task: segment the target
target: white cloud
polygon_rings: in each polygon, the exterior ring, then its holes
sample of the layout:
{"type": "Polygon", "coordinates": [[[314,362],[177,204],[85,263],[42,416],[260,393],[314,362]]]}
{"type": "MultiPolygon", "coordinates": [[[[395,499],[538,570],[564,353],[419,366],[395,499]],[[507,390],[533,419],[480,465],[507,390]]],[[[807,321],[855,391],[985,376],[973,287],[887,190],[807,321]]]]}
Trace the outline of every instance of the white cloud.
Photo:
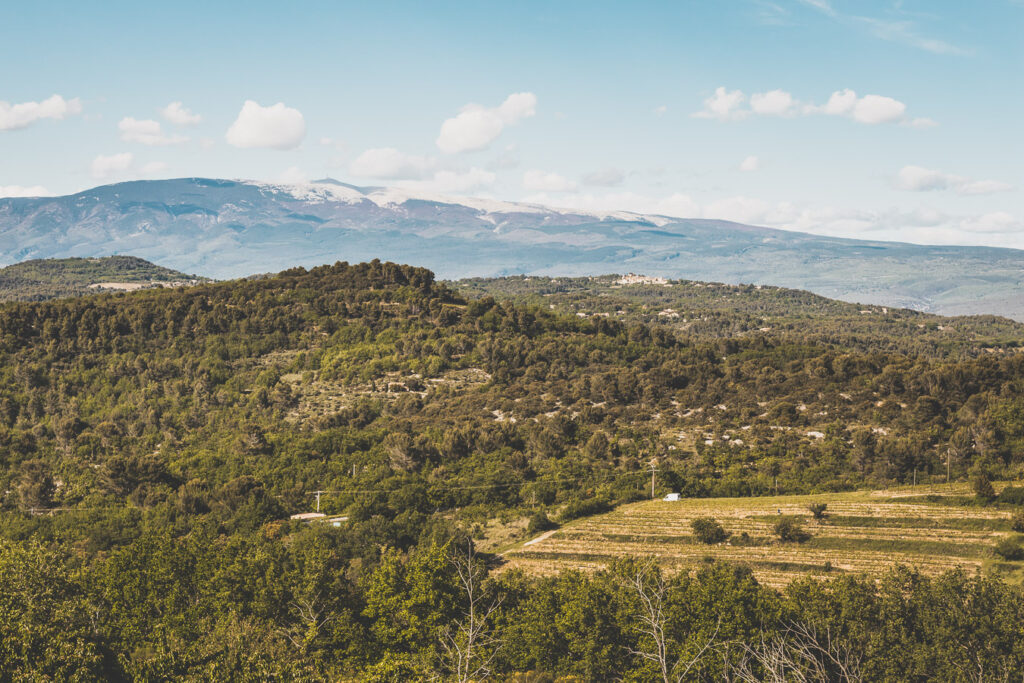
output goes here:
{"type": "Polygon", "coordinates": [[[1017,220],[1007,212],[998,211],[988,213],[975,217],[968,218],[961,221],[960,228],[966,231],[984,233],[1017,233],[1024,232],[1024,222],[1017,220]]]}
{"type": "Polygon", "coordinates": [[[885,20],[868,17],[849,17],[854,21],[868,28],[871,34],[880,39],[904,44],[933,53],[963,56],[970,54],[970,51],[942,40],[925,37],[916,33],[913,26],[910,22],[885,20]]]}
{"type": "Polygon", "coordinates": [[[992,180],[981,180],[979,181],[970,181],[957,188],[958,193],[964,195],[980,195],[991,194],[1011,190],[1013,186],[1004,182],[992,180]]]}
{"type": "Polygon", "coordinates": [[[644,214],[656,214],[680,218],[700,218],[717,219],[839,237],[906,241],[922,244],[982,244],[1020,248],[1024,247],[1024,221],[1006,212],[998,211],[975,215],[951,215],[926,207],[909,210],[892,209],[876,210],[827,206],[802,205],[787,201],[773,202],[751,197],[737,196],[719,198],[702,206],[688,196],[680,193],[659,197],[626,191],[604,194],[577,193],[563,194],[538,193],[525,197],[523,201],[553,206],[598,212],[629,211],[644,214]]]}
{"type": "Polygon", "coordinates": [[[426,157],[407,155],[394,148],[373,148],[365,151],[351,162],[349,169],[354,176],[383,179],[421,179],[426,177],[434,164],[432,160],[426,157]]]}
{"type": "Polygon", "coordinates": [[[751,108],[754,113],[763,115],[787,116],[794,113],[796,103],[791,94],[782,90],[778,89],[763,93],[756,93],[751,96],[750,101],[751,108]]]}
{"type": "Polygon", "coordinates": [[[496,179],[496,173],[473,167],[466,171],[439,170],[430,179],[402,181],[396,184],[400,187],[426,192],[447,193],[464,193],[493,185],[496,179]]]}
{"type": "Polygon", "coordinates": [[[131,117],[125,117],[119,122],[118,127],[121,133],[120,137],[122,141],[150,146],[164,146],[185,143],[189,138],[182,136],[169,136],[164,134],[158,121],[154,120],[137,120],[131,117]]]}
{"type": "MultiPolygon", "coordinates": [[[[967,50],[938,39],[921,36],[917,31],[914,23],[905,19],[881,19],[873,17],[843,14],[839,12],[826,0],[803,0],[804,4],[811,6],[840,23],[859,28],[866,28],[870,34],[880,39],[903,44],[937,54],[965,55],[970,54],[967,50]]],[[[894,10],[900,11],[900,4],[896,3],[894,10]]]]}
{"type": "Polygon", "coordinates": [[[687,195],[680,193],[674,193],[656,201],[652,208],[654,213],[678,217],[691,217],[699,214],[699,207],[697,203],[687,195]]]}
{"type": "Polygon", "coordinates": [[[912,242],[922,244],[985,244],[992,246],[1024,247],[1024,222],[1008,213],[999,211],[976,215],[951,215],[929,208],[920,208],[908,211],[895,209],[879,210],[853,209],[825,206],[801,206],[788,202],[772,202],[746,197],[731,197],[709,203],[701,212],[704,217],[730,220],[748,224],[768,226],[817,234],[862,239],[879,239],[912,242]]]}
{"type": "Polygon", "coordinates": [[[891,97],[871,94],[859,97],[855,91],[848,89],[833,92],[825,104],[800,103],[789,93],[779,89],[752,94],[749,99],[749,108],[745,107],[746,95],[740,90],[728,91],[723,87],[718,87],[713,97],[704,100],[704,108],[691,116],[698,118],[711,118],[721,120],[741,120],[752,114],[764,116],[790,116],[820,114],[846,117],[864,124],[901,123],[912,127],[923,128],[937,125],[936,121],[926,118],[907,119],[906,104],[891,97]]]}
{"type": "Polygon", "coordinates": [[[704,207],[702,215],[707,218],[726,220],[744,223],[765,225],[786,223],[793,219],[792,206],[787,203],[774,204],[763,200],[746,197],[738,196],[713,201],[704,207]]]}
{"type": "Polygon", "coordinates": [[[19,197],[37,197],[52,196],[52,193],[48,191],[45,187],[39,185],[31,186],[9,185],[6,186],[0,185],[0,197],[6,198],[19,197]]]}
{"type": "Polygon", "coordinates": [[[746,99],[741,90],[727,91],[725,87],[718,87],[712,96],[704,100],[704,108],[691,116],[695,118],[702,118],[722,120],[735,120],[744,118],[748,115],[749,111],[741,109],[746,99]]]}
{"type": "Polygon", "coordinates": [[[889,97],[869,94],[861,98],[853,109],[852,118],[859,122],[869,124],[889,123],[901,121],[905,116],[906,104],[889,97]]]}
{"type": "Polygon", "coordinates": [[[752,155],[745,158],[738,167],[740,171],[747,172],[752,172],[758,170],[759,166],[759,157],[752,155]]]}
{"type": "Polygon", "coordinates": [[[286,184],[294,184],[299,185],[308,183],[309,179],[308,175],[296,166],[289,167],[278,176],[277,181],[286,184]]]}
{"type": "Polygon", "coordinates": [[[111,155],[98,155],[93,161],[91,165],[91,171],[94,178],[103,179],[116,175],[123,174],[131,168],[134,158],[132,153],[125,152],[111,155]]]}
{"type": "Polygon", "coordinates": [[[935,124],[927,119],[916,119],[910,122],[906,118],[906,105],[902,102],[890,97],[870,94],[860,97],[851,88],[833,92],[826,104],[821,106],[808,105],[803,111],[808,114],[818,113],[828,115],[847,117],[861,123],[872,125],[876,124],[904,122],[917,127],[935,124]]]}
{"type": "Polygon", "coordinates": [[[498,137],[506,126],[514,124],[525,118],[534,116],[537,102],[537,98],[533,93],[523,92],[509,95],[499,107],[488,108],[475,104],[466,105],[456,116],[443,122],[436,144],[441,151],[451,154],[482,149],[486,147],[498,137]]]}
{"type": "Polygon", "coordinates": [[[835,11],[827,0],[802,0],[806,4],[810,5],[830,15],[834,15],[835,11]]]}
{"type": "Polygon", "coordinates": [[[203,120],[201,116],[184,107],[182,102],[175,101],[170,103],[165,107],[160,110],[161,115],[169,122],[180,126],[193,126],[198,124],[203,120]]]}
{"type": "Polygon", "coordinates": [[[282,150],[294,149],[301,143],[306,133],[306,125],[303,115],[296,109],[288,107],[281,102],[265,107],[252,100],[247,100],[227,132],[225,138],[228,143],[238,148],[266,148],[282,150]]]}
{"type": "Polygon", "coordinates": [[[608,168],[586,174],[583,178],[584,184],[591,186],[598,186],[609,187],[621,185],[625,178],[625,174],[620,169],[614,168],[608,168]]]}
{"type": "Polygon", "coordinates": [[[657,116],[662,116],[668,111],[668,107],[665,105],[661,105],[653,108],[653,113],[657,116]]]}
{"type": "Polygon", "coordinates": [[[621,191],[604,194],[578,193],[554,196],[543,192],[528,196],[523,201],[534,203],[580,210],[603,212],[625,211],[643,214],[655,214],[676,217],[692,217],[700,215],[700,207],[693,199],[683,193],[674,193],[665,197],[654,197],[630,191],[621,191]]]}
{"type": "Polygon", "coordinates": [[[973,180],[969,178],[912,165],[904,166],[898,173],[894,182],[895,187],[902,190],[918,192],[938,190],[952,190],[961,195],[975,195],[990,194],[1012,189],[1011,185],[1003,182],[992,180],[973,180]]]}
{"type": "MultiPolygon", "coordinates": [[[[833,92],[826,104],[817,109],[818,112],[830,115],[847,116],[851,115],[857,104],[858,100],[856,92],[850,89],[843,89],[845,90],[833,92]]],[[[817,110],[812,107],[808,109],[808,113],[813,113],[817,110]]]]}
{"type": "Polygon", "coordinates": [[[139,171],[140,175],[147,176],[158,175],[164,172],[168,169],[168,165],[166,162],[158,161],[151,161],[143,165],[139,171]]]}
{"type": "Polygon", "coordinates": [[[826,104],[820,107],[811,105],[805,108],[805,112],[847,117],[864,124],[901,123],[918,128],[932,127],[939,124],[928,118],[907,119],[906,114],[906,105],[902,102],[890,97],[870,94],[860,97],[851,88],[833,92],[826,104]]]}
{"type": "Polygon", "coordinates": [[[898,189],[910,191],[923,191],[943,189],[947,189],[953,176],[921,167],[912,165],[903,167],[896,176],[895,185],[898,189]]]}
{"type": "Polygon", "coordinates": [[[568,192],[576,189],[576,184],[560,174],[533,169],[524,172],[522,185],[527,191],[542,192],[568,192]]]}
{"type": "Polygon", "coordinates": [[[506,170],[518,168],[520,164],[520,160],[516,146],[513,143],[505,147],[501,154],[488,164],[488,168],[492,170],[506,170]]]}
{"type": "Polygon", "coordinates": [[[0,130],[12,130],[25,128],[42,119],[51,119],[60,120],[72,115],[80,113],[82,109],[79,98],[66,100],[61,96],[56,94],[40,102],[25,102],[13,105],[4,101],[0,101],[0,130]]]}

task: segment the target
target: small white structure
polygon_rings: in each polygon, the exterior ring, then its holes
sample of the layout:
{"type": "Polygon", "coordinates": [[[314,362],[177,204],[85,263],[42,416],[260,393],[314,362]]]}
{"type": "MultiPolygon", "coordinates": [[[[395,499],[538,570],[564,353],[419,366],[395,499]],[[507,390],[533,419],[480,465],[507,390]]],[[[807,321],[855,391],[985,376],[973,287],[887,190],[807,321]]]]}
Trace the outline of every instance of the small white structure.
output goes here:
{"type": "Polygon", "coordinates": [[[681,493],[670,493],[665,496],[663,500],[668,502],[679,501],[681,493]]]}
{"type": "Polygon", "coordinates": [[[616,284],[623,285],[653,284],[664,285],[670,285],[669,281],[665,277],[648,276],[639,274],[629,273],[616,281],[616,284]]]}
{"type": "Polygon", "coordinates": [[[290,519],[300,521],[309,522],[327,517],[324,513],[316,512],[308,512],[306,513],[291,514],[290,519]]]}
{"type": "Polygon", "coordinates": [[[349,516],[328,516],[324,513],[320,512],[308,512],[291,515],[289,519],[303,522],[307,524],[320,523],[329,524],[335,527],[340,527],[343,523],[348,521],[349,516]]]}

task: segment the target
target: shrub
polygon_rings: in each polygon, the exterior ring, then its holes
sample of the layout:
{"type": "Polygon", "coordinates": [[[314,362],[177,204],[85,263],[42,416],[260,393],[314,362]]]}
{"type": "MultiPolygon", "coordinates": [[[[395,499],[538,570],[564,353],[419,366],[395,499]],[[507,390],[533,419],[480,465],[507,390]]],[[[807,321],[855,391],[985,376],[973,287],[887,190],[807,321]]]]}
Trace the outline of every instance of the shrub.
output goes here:
{"type": "Polygon", "coordinates": [[[825,516],[825,512],[827,508],[827,503],[812,503],[807,506],[807,508],[812,514],[816,520],[822,520],[825,516]]]}
{"type": "Polygon", "coordinates": [[[583,500],[576,499],[569,502],[560,515],[561,521],[568,521],[579,518],[603,513],[610,510],[611,506],[608,501],[601,498],[591,498],[583,500]]]}
{"type": "Polygon", "coordinates": [[[1024,560],[1024,547],[1019,539],[1014,537],[1006,536],[999,540],[994,548],[994,552],[999,556],[1005,560],[1012,561],[1024,560]]]}
{"type": "Polygon", "coordinates": [[[1007,504],[1024,506],[1024,487],[1008,486],[999,494],[997,498],[998,502],[1007,504]]]}
{"type": "Polygon", "coordinates": [[[995,491],[987,475],[982,473],[975,476],[972,481],[972,488],[979,501],[986,502],[992,501],[996,496],[995,491]]]}
{"type": "Polygon", "coordinates": [[[1018,514],[1012,519],[1011,524],[1012,531],[1024,533],[1024,514],[1018,514]]]}
{"type": "Polygon", "coordinates": [[[529,520],[527,528],[527,532],[530,536],[557,528],[559,526],[549,518],[545,512],[541,510],[534,513],[529,520]]]}
{"type": "Polygon", "coordinates": [[[703,517],[692,520],[691,524],[694,534],[698,541],[705,544],[717,544],[725,541],[728,537],[724,529],[715,519],[708,517],[703,517]]]}
{"type": "Polygon", "coordinates": [[[775,524],[773,530],[776,536],[783,542],[791,542],[802,543],[810,539],[811,535],[802,528],[796,518],[791,516],[782,516],[775,524]]]}

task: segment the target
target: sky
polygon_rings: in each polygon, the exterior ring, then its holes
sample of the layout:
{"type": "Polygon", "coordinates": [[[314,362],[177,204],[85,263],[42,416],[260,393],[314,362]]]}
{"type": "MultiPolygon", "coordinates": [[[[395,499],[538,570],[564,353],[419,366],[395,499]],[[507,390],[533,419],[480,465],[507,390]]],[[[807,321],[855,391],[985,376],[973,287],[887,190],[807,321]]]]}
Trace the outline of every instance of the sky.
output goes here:
{"type": "Polygon", "coordinates": [[[843,237],[1024,248],[1024,0],[797,0],[474,2],[204,2],[146,3],[108,1],[21,3],[0,20],[0,196],[61,195],[124,180],[203,176],[298,183],[328,177],[356,184],[400,186],[425,193],[490,197],[569,207],[716,218],[843,237]]]}

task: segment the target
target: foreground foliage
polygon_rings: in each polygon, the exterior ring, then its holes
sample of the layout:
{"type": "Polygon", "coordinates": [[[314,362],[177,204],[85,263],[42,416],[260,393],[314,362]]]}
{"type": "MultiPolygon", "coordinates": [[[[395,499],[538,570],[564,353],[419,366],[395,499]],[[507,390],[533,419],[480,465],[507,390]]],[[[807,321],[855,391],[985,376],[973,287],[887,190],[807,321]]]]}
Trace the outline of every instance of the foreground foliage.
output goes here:
{"type": "Polygon", "coordinates": [[[665,575],[651,562],[627,559],[593,575],[568,571],[552,578],[533,578],[518,572],[491,575],[467,542],[423,543],[405,557],[390,551],[374,563],[364,563],[368,545],[353,531],[328,527],[296,529],[286,542],[260,535],[227,539],[210,531],[182,541],[159,535],[144,537],[89,565],[36,544],[0,544],[0,669],[11,679],[43,677],[65,680],[269,680],[418,680],[436,677],[451,680],[503,679],[517,672],[530,671],[594,681],[717,680],[751,674],[755,680],[791,680],[794,670],[814,680],[998,680],[1024,672],[1024,591],[995,580],[956,572],[931,579],[907,569],[895,569],[878,582],[847,575],[828,581],[801,579],[780,592],[759,586],[747,568],[717,562],[692,574],[665,575]],[[779,667],[788,672],[784,678],[773,678],[779,667]]]}

